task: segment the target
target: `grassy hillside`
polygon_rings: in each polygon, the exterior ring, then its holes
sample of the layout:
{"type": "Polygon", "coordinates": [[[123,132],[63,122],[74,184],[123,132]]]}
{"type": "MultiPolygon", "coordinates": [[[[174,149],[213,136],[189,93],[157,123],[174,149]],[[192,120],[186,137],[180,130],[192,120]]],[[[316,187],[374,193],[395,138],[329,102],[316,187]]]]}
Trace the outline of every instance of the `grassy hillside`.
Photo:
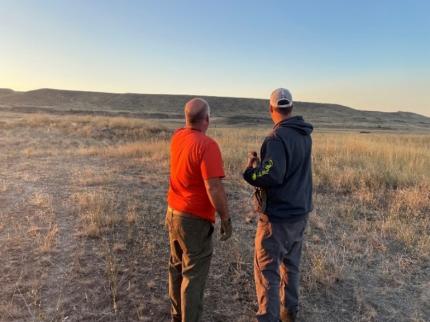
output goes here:
{"type": "MultiPolygon", "coordinates": [[[[127,93],[123,94],[45,89],[23,92],[17,92],[7,89],[0,89],[0,109],[5,110],[13,110],[23,112],[34,112],[41,111],[53,113],[74,113],[85,114],[90,113],[102,115],[119,115],[153,119],[166,119],[174,121],[182,118],[182,110],[185,102],[193,96],[186,95],[169,95],[137,94],[127,93]]],[[[418,114],[402,112],[390,113],[358,110],[341,105],[303,102],[295,102],[295,114],[302,115],[317,127],[328,128],[397,130],[428,130],[430,126],[430,118],[418,114]]],[[[268,101],[260,99],[217,97],[206,97],[212,108],[212,113],[217,124],[246,126],[271,123],[267,111],[268,101]]]]}
{"type": "MultiPolygon", "coordinates": [[[[167,283],[168,244],[164,221],[169,173],[169,141],[171,129],[153,121],[120,117],[2,113],[0,117],[0,241],[1,265],[0,321],[131,321],[170,322],[167,283]]],[[[340,132],[313,134],[314,205],[305,234],[301,281],[300,321],[325,322],[405,321],[425,322],[430,315],[430,202],[430,134],[371,133],[367,135],[340,132]]],[[[211,128],[209,134],[219,142],[223,155],[226,174],[225,182],[234,229],[234,236],[224,243],[219,241],[219,222],[215,228],[215,250],[206,290],[203,322],[252,322],[256,309],[253,273],[253,244],[257,215],[252,209],[250,197],[253,190],[242,178],[247,152],[258,149],[268,129],[242,128],[211,128]]]]}

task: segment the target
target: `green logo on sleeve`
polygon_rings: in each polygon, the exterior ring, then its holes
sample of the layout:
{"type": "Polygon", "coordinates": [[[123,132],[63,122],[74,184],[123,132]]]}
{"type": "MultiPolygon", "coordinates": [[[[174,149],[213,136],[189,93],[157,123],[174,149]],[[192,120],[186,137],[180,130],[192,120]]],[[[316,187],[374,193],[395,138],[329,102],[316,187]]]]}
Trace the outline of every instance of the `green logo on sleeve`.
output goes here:
{"type": "Polygon", "coordinates": [[[267,160],[264,165],[263,170],[259,172],[253,173],[252,177],[252,181],[253,179],[255,181],[256,179],[268,174],[273,165],[273,161],[271,160],[267,160]]]}

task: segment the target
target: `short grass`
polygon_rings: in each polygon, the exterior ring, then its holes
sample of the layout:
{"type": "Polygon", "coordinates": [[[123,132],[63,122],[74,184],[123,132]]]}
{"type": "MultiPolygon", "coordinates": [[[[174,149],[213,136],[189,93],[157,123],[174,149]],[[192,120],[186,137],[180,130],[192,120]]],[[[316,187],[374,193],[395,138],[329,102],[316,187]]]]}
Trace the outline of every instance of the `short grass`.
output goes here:
{"type": "MultiPolygon", "coordinates": [[[[169,321],[169,305],[166,291],[168,251],[167,237],[164,227],[165,198],[168,182],[168,146],[173,127],[136,119],[113,117],[30,115],[4,112],[0,126],[0,249],[2,255],[1,274],[0,321],[169,321]]],[[[426,321],[430,315],[430,216],[430,134],[326,132],[317,129],[313,136],[314,201],[315,209],[310,218],[303,255],[300,321],[426,321]]],[[[235,230],[232,239],[224,243],[217,241],[206,293],[204,321],[252,321],[256,307],[252,269],[253,239],[256,217],[249,202],[252,190],[241,178],[247,152],[258,149],[268,129],[233,129],[213,128],[208,132],[221,144],[227,176],[225,180],[235,230]]]]}

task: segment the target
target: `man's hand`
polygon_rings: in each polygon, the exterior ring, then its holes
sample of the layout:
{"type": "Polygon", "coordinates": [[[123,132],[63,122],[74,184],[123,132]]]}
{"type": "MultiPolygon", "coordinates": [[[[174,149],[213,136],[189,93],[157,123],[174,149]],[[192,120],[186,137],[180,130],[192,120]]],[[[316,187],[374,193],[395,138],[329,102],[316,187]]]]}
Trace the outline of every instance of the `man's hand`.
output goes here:
{"type": "Polygon", "coordinates": [[[230,238],[232,234],[232,227],[231,218],[229,218],[225,220],[221,220],[220,234],[221,234],[220,240],[223,241],[224,241],[230,238]]]}
{"type": "Polygon", "coordinates": [[[257,167],[260,163],[260,159],[258,157],[257,152],[253,151],[248,153],[248,159],[247,168],[253,167],[251,168],[253,168],[257,167]]]}
{"type": "Polygon", "coordinates": [[[228,211],[227,200],[223,184],[220,178],[212,178],[205,181],[205,185],[206,189],[209,199],[216,210],[221,219],[221,226],[220,231],[221,235],[220,240],[224,241],[231,237],[232,232],[232,228],[230,216],[228,211]]]}

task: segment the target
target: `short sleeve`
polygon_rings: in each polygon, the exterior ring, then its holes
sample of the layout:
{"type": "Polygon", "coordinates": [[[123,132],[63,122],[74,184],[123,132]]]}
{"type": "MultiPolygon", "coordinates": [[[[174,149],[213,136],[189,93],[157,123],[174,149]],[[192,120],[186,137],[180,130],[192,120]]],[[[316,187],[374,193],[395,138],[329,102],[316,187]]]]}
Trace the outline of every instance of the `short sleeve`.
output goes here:
{"type": "Polygon", "coordinates": [[[203,152],[200,166],[203,179],[205,180],[213,178],[221,178],[225,177],[223,166],[223,162],[220,149],[216,142],[210,141],[206,146],[203,152]]]}

